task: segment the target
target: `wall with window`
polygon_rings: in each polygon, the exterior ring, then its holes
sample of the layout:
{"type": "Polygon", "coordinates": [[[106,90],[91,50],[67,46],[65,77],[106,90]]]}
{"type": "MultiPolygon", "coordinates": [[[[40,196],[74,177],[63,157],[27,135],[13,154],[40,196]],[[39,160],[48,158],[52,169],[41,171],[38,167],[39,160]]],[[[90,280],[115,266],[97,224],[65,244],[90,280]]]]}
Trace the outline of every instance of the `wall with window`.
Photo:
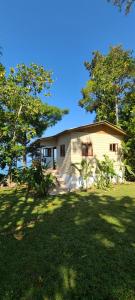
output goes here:
{"type": "Polygon", "coordinates": [[[69,133],[67,134],[65,134],[59,137],[58,136],[57,143],[57,168],[61,175],[62,174],[70,174],[71,168],[71,134],[69,133]]]}
{"type": "Polygon", "coordinates": [[[89,159],[93,159],[93,162],[95,157],[100,160],[102,160],[104,154],[108,155],[113,161],[114,159],[114,163],[116,170],[119,169],[121,162],[121,143],[123,139],[124,138],[120,135],[116,135],[116,133],[106,130],[100,129],[99,131],[90,133],[88,132],[76,132],[71,134],[71,162],[74,163],[80,163],[83,158],[89,159]]]}

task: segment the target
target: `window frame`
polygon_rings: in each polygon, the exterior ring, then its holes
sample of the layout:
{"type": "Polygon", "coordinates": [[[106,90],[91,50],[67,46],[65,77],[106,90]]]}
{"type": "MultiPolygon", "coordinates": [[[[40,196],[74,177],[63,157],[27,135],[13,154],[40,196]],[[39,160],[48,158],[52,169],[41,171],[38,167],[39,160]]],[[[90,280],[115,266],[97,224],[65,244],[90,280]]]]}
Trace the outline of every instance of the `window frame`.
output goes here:
{"type": "Polygon", "coordinates": [[[48,147],[44,148],[43,149],[43,157],[52,157],[52,148],[48,147]]]}
{"type": "Polygon", "coordinates": [[[109,143],[109,148],[110,152],[116,152],[114,153],[118,152],[118,143],[111,143],[110,145],[109,143]]]}
{"type": "Polygon", "coordinates": [[[83,141],[82,146],[82,156],[89,157],[89,156],[92,157],[93,155],[93,145],[90,141],[90,143],[84,143],[83,141]],[[83,152],[84,150],[83,151],[83,146],[86,146],[86,152],[85,153],[83,152]],[[91,147],[91,148],[88,147],[92,146],[91,147]]]}

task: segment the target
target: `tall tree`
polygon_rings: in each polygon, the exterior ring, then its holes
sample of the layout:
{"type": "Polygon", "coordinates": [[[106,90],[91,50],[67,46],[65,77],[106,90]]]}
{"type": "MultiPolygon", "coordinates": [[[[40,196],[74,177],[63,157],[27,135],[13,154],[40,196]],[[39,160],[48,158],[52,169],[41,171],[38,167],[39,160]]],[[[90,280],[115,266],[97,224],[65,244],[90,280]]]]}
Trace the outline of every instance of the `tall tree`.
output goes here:
{"type": "MultiPolygon", "coordinates": [[[[127,163],[131,168],[135,175],[135,88],[134,86],[134,90],[126,96],[123,107],[120,114],[121,124],[122,128],[126,131],[127,135],[125,138],[125,143],[123,148],[125,156],[127,163]]],[[[131,173],[129,177],[133,180],[135,178],[131,173]]]]}
{"type": "Polygon", "coordinates": [[[131,8],[131,7],[135,2],[135,0],[108,0],[108,2],[112,2],[114,5],[118,6],[118,7],[121,11],[124,6],[125,13],[128,14],[131,8]]]}
{"type": "Polygon", "coordinates": [[[91,62],[85,62],[86,69],[89,73],[89,79],[85,86],[82,90],[82,98],[79,102],[79,105],[89,112],[96,112],[96,121],[107,120],[121,127],[126,130],[127,134],[125,146],[124,148],[125,152],[125,156],[127,159],[127,163],[133,168],[135,173],[135,127],[135,59],[133,55],[132,51],[125,50],[120,46],[115,47],[111,47],[109,52],[106,56],[97,51],[93,53],[93,57],[91,62]]]}
{"type": "Polygon", "coordinates": [[[135,60],[133,56],[131,51],[124,50],[120,45],[116,47],[111,47],[109,52],[106,56],[97,51],[93,53],[93,57],[91,62],[85,62],[86,69],[89,73],[90,78],[85,86],[82,90],[82,94],[83,98],[80,100],[79,105],[87,111],[91,112],[96,111],[96,120],[100,121],[104,119],[116,124],[120,123],[119,116],[121,110],[123,106],[124,100],[132,91],[134,87],[135,76],[135,60]]]}
{"type": "Polygon", "coordinates": [[[52,77],[52,72],[45,70],[43,66],[35,65],[37,64],[31,64],[29,67],[23,64],[19,64],[16,69],[11,68],[11,73],[9,77],[15,84],[25,90],[24,95],[24,103],[21,102],[19,109],[19,112],[21,109],[20,118],[23,118],[23,122],[25,122],[25,126],[22,131],[20,137],[21,135],[20,143],[22,144],[24,151],[23,156],[23,160],[24,168],[26,165],[26,153],[27,145],[32,137],[36,135],[41,135],[46,128],[51,125],[56,123],[66,111],[59,110],[55,107],[50,107],[46,104],[41,103],[40,99],[38,99],[39,94],[44,93],[46,97],[50,95],[49,91],[50,87],[53,82],[52,77]],[[28,106],[27,104],[28,101],[28,106]]]}
{"type": "Polygon", "coordinates": [[[22,156],[23,158],[23,164],[25,168],[26,162],[27,148],[28,144],[33,137],[40,136],[47,127],[53,125],[60,120],[65,113],[67,113],[67,110],[62,110],[54,106],[51,106],[43,102],[39,96],[40,92],[45,93],[45,96],[49,95],[49,89],[53,81],[51,72],[47,71],[41,66],[33,64],[29,66],[22,65],[18,65],[16,69],[11,68],[10,74],[6,77],[5,75],[3,80],[1,77],[0,84],[0,112],[3,117],[3,125],[1,129],[1,133],[2,137],[0,147],[0,161],[2,166],[8,165],[10,174],[14,161],[22,156]]]}

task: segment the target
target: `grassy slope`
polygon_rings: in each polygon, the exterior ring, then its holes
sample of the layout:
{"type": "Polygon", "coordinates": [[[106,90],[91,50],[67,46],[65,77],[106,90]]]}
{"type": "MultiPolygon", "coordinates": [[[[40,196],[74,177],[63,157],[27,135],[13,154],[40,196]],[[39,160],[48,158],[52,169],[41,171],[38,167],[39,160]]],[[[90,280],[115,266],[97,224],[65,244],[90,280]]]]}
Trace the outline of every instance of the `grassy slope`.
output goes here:
{"type": "Polygon", "coordinates": [[[97,192],[70,194],[57,197],[51,197],[46,200],[42,200],[30,198],[26,201],[24,195],[26,191],[20,190],[16,191],[0,191],[0,299],[5,300],[17,299],[30,300],[69,300],[73,299],[84,300],[97,300],[101,299],[108,300],[128,300],[135,299],[135,184],[125,186],[120,186],[109,192],[97,192]]]}

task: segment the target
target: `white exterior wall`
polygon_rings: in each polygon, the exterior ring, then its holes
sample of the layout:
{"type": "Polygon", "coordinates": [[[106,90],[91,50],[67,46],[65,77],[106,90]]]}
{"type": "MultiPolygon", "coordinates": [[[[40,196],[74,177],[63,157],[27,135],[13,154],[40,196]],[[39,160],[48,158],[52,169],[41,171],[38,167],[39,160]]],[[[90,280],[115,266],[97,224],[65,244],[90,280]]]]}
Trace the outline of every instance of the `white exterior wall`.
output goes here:
{"type": "MultiPolygon", "coordinates": [[[[123,135],[117,133],[116,131],[106,127],[100,127],[99,129],[92,132],[70,132],[63,134],[59,136],[55,139],[51,139],[42,143],[42,146],[47,147],[57,147],[56,168],[60,175],[64,180],[68,189],[80,188],[82,180],[79,174],[71,165],[73,163],[81,163],[82,159],[83,159],[82,154],[82,143],[92,143],[93,149],[93,156],[88,156],[87,159],[92,159],[94,163],[94,159],[96,158],[99,160],[103,159],[105,154],[112,160],[114,161],[114,166],[115,170],[118,175],[114,180],[115,182],[118,180],[123,182],[123,172],[121,169],[122,165],[120,151],[121,153],[121,143],[123,139],[123,135]],[[114,144],[118,144],[118,152],[110,151],[110,144],[114,144]],[[60,157],[60,145],[65,145],[65,157],[60,157]]],[[[93,176],[89,180],[89,186],[94,182],[96,176],[93,170],[93,176]]],[[[53,167],[53,157],[46,159],[50,162],[50,166],[53,167]]]]}
{"type": "Polygon", "coordinates": [[[113,160],[119,163],[119,157],[118,152],[114,152],[110,151],[110,144],[117,143],[119,149],[121,148],[121,144],[122,138],[119,136],[106,133],[88,133],[81,132],[77,133],[72,133],[71,138],[71,157],[72,162],[81,162],[82,158],[82,143],[92,143],[93,147],[93,157],[94,155],[97,159],[102,160],[104,155],[106,154],[107,155],[113,160]]]}
{"type": "MultiPolygon", "coordinates": [[[[88,156],[87,159],[92,159],[94,164],[95,157],[96,158],[103,161],[105,153],[111,160],[115,161],[114,162],[114,168],[117,174],[118,174],[117,178],[114,178],[115,183],[117,180],[122,181],[123,181],[123,173],[121,169],[121,164],[122,166],[120,153],[121,151],[121,147],[122,137],[118,135],[113,134],[101,131],[97,132],[89,133],[79,132],[75,132],[71,134],[71,163],[77,163],[79,164],[83,158],[82,153],[82,143],[92,143],[93,147],[93,156],[88,156]],[[114,143],[118,144],[118,152],[114,152],[110,151],[110,144],[114,144],[114,143]]],[[[72,166],[72,183],[71,188],[77,188],[81,186],[82,179],[80,177],[79,172],[77,172],[72,166]]],[[[93,175],[89,180],[89,185],[91,185],[94,181],[96,176],[93,169],[93,175]]]]}
{"type": "Polygon", "coordinates": [[[65,178],[69,176],[71,171],[71,134],[68,133],[68,134],[63,135],[58,138],[57,143],[57,161],[56,166],[57,164],[57,169],[60,175],[64,178],[65,178]],[[60,156],[60,145],[65,145],[65,156],[63,157],[60,156]]]}

